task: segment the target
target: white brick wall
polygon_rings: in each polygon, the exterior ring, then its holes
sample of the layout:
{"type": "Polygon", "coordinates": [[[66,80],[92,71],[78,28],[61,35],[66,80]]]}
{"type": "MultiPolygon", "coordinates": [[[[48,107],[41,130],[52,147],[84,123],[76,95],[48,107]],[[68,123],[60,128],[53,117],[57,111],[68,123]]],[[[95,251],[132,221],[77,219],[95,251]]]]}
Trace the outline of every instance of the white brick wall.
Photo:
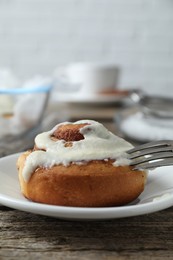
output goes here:
{"type": "Polygon", "coordinates": [[[50,74],[56,66],[68,63],[74,61],[108,61],[116,63],[122,68],[120,86],[139,86],[153,93],[159,91],[164,93],[166,88],[169,94],[173,88],[173,0],[0,0],[0,67],[10,67],[20,76],[28,77],[36,73],[50,74]]]}

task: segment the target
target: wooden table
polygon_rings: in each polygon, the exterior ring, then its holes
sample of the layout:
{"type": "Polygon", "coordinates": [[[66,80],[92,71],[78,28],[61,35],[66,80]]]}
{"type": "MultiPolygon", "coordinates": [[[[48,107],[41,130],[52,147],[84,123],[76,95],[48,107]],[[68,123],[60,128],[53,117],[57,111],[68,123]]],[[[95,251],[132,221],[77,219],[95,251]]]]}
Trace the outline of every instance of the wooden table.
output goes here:
{"type": "MultiPolygon", "coordinates": [[[[98,260],[102,259],[107,260],[120,259],[141,259],[145,260],[152,259],[173,259],[173,207],[159,212],[145,215],[127,218],[99,221],[70,221],[41,216],[12,209],[4,206],[0,206],[0,259],[43,259],[92,260],[90,259],[98,260]]],[[[116,132],[116,126],[106,118],[105,124],[111,131],[116,132]]]]}
{"type": "Polygon", "coordinates": [[[75,259],[87,260],[94,259],[102,259],[106,260],[119,259],[119,260],[126,259],[161,259],[173,259],[173,208],[168,209],[160,212],[142,216],[104,221],[90,221],[82,222],[66,221],[32,214],[14,210],[1,206],[0,209],[0,259],[66,259],[70,260],[75,259]]]}

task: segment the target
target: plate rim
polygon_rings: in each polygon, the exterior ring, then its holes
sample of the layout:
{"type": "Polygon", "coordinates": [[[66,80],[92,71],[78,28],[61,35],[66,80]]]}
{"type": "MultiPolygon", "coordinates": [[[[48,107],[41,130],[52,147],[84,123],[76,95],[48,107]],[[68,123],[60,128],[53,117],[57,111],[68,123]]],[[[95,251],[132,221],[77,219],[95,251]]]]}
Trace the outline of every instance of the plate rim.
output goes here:
{"type": "Polygon", "coordinates": [[[89,95],[82,93],[71,93],[61,92],[57,92],[55,96],[54,94],[54,100],[60,102],[64,103],[79,104],[88,104],[92,103],[99,104],[105,104],[121,102],[127,98],[126,96],[120,95],[99,95],[97,94],[89,95]]]}

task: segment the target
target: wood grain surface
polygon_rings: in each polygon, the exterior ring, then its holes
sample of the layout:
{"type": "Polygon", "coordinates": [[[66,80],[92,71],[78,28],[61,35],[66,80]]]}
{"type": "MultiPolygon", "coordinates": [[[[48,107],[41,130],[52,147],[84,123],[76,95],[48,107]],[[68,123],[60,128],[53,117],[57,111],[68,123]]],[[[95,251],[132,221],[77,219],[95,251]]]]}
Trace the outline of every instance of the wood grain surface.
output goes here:
{"type": "Polygon", "coordinates": [[[92,259],[102,259],[106,260],[119,259],[173,259],[173,208],[151,214],[141,216],[104,221],[69,221],[48,217],[36,215],[11,209],[1,206],[0,209],[0,259],[66,259],[70,260],[77,259],[87,260],[92,259]]]}

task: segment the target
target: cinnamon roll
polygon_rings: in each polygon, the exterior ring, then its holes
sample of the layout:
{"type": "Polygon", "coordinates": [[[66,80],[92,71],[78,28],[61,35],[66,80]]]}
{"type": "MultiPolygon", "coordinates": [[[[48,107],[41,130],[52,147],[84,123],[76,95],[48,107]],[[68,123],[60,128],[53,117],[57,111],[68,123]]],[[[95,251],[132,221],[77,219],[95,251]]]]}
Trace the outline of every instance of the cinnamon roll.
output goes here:
{"type": "Polygon", "coordinates": [[[126,151],[133,146],[121,138],[108,131],[103,125],[95,121],[89,120],[81,120],[73,123],[67,122],[56,125],[52,130],[37,135],[35,139],[35,146],[32,151],[28,151],[24,153],[18,158],[17,165],[19,173],[19,179],[21,191],[25,197],[35,202],[55,205],[83,207],[103,207],[124,205],[134,200],[141,194],[144,189],[146,178],[146,172],[134,170],[129,164],[126,151]]]}

